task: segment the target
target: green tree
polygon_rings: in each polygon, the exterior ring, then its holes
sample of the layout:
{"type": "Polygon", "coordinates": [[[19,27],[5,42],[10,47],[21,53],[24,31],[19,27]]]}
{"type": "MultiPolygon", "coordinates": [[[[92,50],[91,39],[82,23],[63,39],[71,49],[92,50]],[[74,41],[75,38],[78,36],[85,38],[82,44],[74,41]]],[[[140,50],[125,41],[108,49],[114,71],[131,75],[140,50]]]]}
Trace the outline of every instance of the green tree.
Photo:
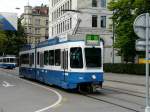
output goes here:
{"type": "Polygon", "coordinates": [[[4,51],[4,46],[7,40],[6,35],[4,31],[0,31],[0,56],[4,51]]]}
{"type": "Polygon", "coordinates": [[[134,62],[135,57],[137,52],[136,53],[135,46],[135,41],[138,37],[135,34],[133,30],[133,23],[135,19],[138,15],[142,13],[149,12],[150,10],[150,0],[114,0],[109,3],[109,9],[112,11],[114,11],[114,14],[112,18],[115,24],[115,29],[116,41],[114,47],[116,47],[120,56],[122,56],[123,61],[128,62],[134,62]]]}
{"type": "Polygon", "coordinates": [[[135,47],[135,41],[137,37],[136,36],[134,33],[133,28],[134,15],[133,12],[134,8],[133,6],[134,0],[118,0],[110,2],[109,7],[110,10],[114,11],[114,14],[112,18],[115,24],[115,31],[116,37],[116,41],[114,46],[117,48],[118,52],[119,55],[122,56],[123,61],[128,62],[133,62],[136,54],[135,47]]]}

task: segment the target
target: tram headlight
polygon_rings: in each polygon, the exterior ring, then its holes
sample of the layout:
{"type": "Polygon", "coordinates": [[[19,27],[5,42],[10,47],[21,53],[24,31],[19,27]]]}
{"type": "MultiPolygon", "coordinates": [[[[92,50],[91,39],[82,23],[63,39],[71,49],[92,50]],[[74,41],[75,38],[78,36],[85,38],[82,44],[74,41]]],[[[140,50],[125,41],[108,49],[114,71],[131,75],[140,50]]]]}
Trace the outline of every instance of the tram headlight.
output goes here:
{"type": "Polygon", "coordinates": [[[96,79],[96,75],[92,75],[92,79],[96,79]]]}

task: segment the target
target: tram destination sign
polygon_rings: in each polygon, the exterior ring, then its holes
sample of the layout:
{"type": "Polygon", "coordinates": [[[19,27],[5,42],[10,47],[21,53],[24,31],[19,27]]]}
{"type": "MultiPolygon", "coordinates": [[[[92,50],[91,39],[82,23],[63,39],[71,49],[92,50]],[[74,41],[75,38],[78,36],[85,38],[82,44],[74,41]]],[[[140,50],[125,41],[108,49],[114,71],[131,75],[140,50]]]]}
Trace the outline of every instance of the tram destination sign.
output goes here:
{"type": "Polygon", "coordinates": [[[100,39],[99,35],[87,34],[86,36],[85,43],[86,41],[86,45],[99,46],[100,44],[100,39]]]}

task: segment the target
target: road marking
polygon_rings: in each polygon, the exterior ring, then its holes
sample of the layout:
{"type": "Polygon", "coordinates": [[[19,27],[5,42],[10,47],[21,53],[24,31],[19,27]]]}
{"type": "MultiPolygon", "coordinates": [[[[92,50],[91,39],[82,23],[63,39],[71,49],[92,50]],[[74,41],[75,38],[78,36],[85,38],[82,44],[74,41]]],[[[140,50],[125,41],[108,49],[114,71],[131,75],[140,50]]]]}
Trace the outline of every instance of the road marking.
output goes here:
{"type": "MultiPolygon", "coordinates": [[[[49,91],[51,91],[57,95],[58,97],[57,101],[51,105],[47,107],[45,107],[34,112],[42,112],[52,108],[56,106],[62,102],[62,95],[58,92],[57,91],[44,86],[34,83],[33,82],[22,79],[16,76],[15,75],[16,78],[25,82],[29,84],[35,85],[36,86],[41,87],[49,91]]],[[[13,76],[11,74],[11,73],[6,74],[9,75],[13,76]]],[[[5,71],[4,70],[4,72],[5,72],[5,71]]]]}
{"type": "Polygon", "coordinates": [[[40,109],[34,112],[42,112],[52,108],[56,106],[61,103],[62,99],[62,95],[58,92],[55,90],[49,88],[35,83],[25,80],[21,79],[17,77],[18,79],[23,80],[23,81],[33,85],[38,86],[51,91],[57,95],[58,96],[58,100],[53,104],[47,107],[40,109]]]}
{"type": "Polygon", "coordinates": [[[3,81],[2,86],[5,87],[14,87],[16,85],[11,85],[11,84],[5,81],[3,81]]]}

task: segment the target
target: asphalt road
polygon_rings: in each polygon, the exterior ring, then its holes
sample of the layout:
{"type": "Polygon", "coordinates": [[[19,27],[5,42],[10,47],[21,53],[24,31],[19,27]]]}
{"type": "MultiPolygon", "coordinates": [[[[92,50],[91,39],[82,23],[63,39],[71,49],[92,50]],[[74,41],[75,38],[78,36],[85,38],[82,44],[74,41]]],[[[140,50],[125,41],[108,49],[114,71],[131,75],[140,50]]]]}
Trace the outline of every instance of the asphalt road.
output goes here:
{"type": "MultiPolygon", "coordinates": [[[[104,84],[104,89],[97,94],[91,94],[88,96],[81,95],[77,93],[71,93],[59,88],[49,86],[39,83],[31,81],[29,81],[25,79],[20,79],[18,76],[18,69],[13,70],[1,69],[0,70],[0,112],[142,112],[144,109],[144,87],[139,85],[132,85],[118,82],[124,80],[120,77],[122,77],[121,75],[117,76],[112,74],[105,74],[105,79],[110,80],[112,81],[106,81],[104,84]],[[140,95],[140,97],[136,96],[133,95],[140,95]],[[118,78],[119,76],[122,80],[118,80],[120,79],[118,78]],[[114,81],[117,80],[117,82],[114,81]],[[123,108],[126,107],[128,108],[123,108]]],[[[132,81],[129,75],[123,77],[129,77],[129,78],[128,83],[130,83],[130,79],[131,80],[133,84],[133,79],[132,81]]],[[[124,78],[124,79],[128,79],[128,78],[124,78]]]]}
{"type": "Polygon", "coordinates": [[[1,70],[0,71],[0,112],[37,112],[56,103],[58,100],[58,95],[51,90],[52,89],[47,89],[39,85],[33,84],[28,81],[21,79],[16,76],[14,76],[10,74],[6,73],[1,70]]]}

